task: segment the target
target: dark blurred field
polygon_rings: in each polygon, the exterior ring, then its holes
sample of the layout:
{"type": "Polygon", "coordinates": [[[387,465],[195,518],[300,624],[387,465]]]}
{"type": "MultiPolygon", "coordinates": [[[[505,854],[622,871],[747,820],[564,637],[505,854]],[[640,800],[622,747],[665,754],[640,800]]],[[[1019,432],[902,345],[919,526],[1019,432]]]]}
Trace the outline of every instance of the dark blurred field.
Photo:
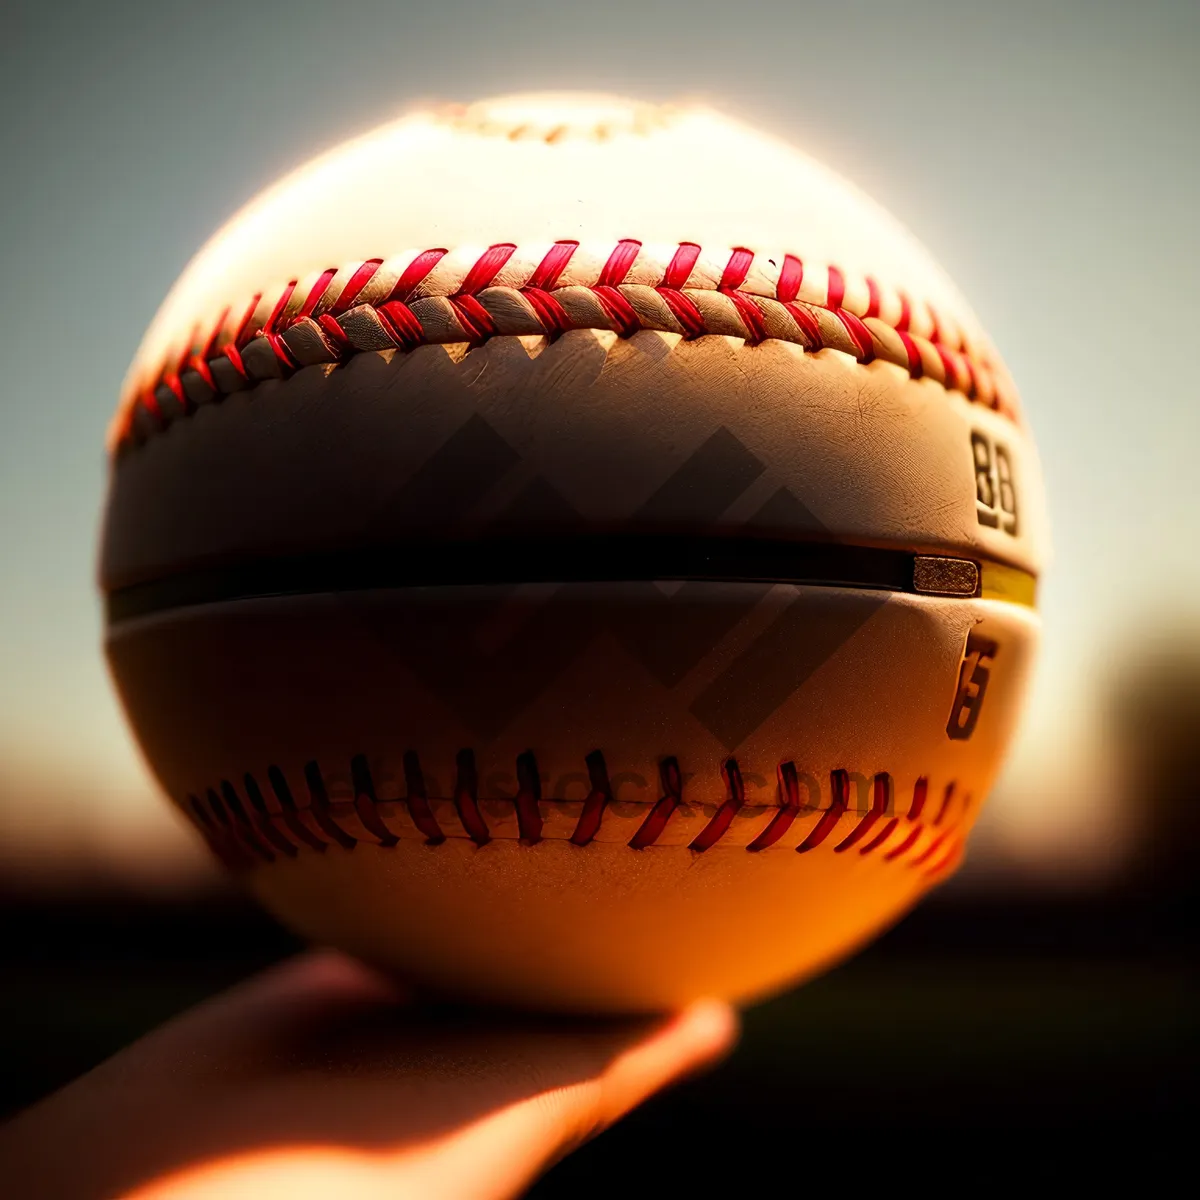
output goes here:
{"type": "MultiPolygon", "coordinates": [[[[704,1188],[718,1170],[765,1183],[782,1162],[799,1171],[833,1141],[843,1167],[883,1174],[903,1170],[905,1154],[941,1158],[948,1138],[960,1130],[1000,1151],[1007,1169],[1034,1159],[1033,1131],[1113,1136],[1126,1150],[1189,1116],[1197,1075],[1197,983],[1188,896],[1134,893],[1019,900],[952,896],[930,902],[862,955],[821,980],[746,1013],[745,1040],[728,1064],[663,1096],[553,1170],[533,1193],[538,1198],[624,1188],[641,1195],[655,1178],[671,1188],[704,1188]],[[856,1144],[867,1158],[845,1157],[856,1144]]],[[[12,1111],[64,1083],[175,1012],[297,949],[299,944],[251,905],[226,897],[186,905],[97,899],[35,904],[10,899],[3,908],[6,941],[0,1029],[4,1109],[12,1111]]]]}

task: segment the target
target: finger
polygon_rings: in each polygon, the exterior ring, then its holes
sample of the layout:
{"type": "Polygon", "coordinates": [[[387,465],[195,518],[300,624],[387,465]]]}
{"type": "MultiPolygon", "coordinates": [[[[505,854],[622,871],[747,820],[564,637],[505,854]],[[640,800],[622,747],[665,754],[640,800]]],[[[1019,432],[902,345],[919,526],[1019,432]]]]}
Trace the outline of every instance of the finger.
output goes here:
{"type": "Polygon", "coordinates": [[[448,1194],[500,1199],[520,1194],[542,1171],[662,1089],[711,1064],[729,1052],[736,1040],[739,1022],[731,1007],[716,1001],[700,1001],[615,1054],[591,1078],[535,1094],[460,1131],[449,1142],[431,1148],[424,1162],[407,1164],[419,1179],[427,1169],[429,1195],[448,1194]],[[438,1190],[452,1178],[455,1186],[445,1194],[438,1190]],[[447,1159],[454,1161],[448,1172],[447,1159]]]}

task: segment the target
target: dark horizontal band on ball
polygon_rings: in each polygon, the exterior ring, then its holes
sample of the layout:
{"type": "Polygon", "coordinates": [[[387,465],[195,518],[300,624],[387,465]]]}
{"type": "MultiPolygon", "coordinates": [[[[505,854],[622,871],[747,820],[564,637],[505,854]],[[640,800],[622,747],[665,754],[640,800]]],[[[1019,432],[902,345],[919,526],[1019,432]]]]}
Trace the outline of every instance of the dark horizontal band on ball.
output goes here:
{"type": "Polygon", "coordinates": [[[469,541],[409,541],[393,545],[308,555],[264,559],[185,572],[113,590],[105,600],[109,624],[180,608],[257,598],[411,587],[657,581],[769,583],[856,588],[942,596],[991,598],[1033,606],[1036,587],[1034,576],[1017,568],[953,556],[923,555],[889,548],[755,538],[637,534],[583,535],[571,534],[469,541]]]}

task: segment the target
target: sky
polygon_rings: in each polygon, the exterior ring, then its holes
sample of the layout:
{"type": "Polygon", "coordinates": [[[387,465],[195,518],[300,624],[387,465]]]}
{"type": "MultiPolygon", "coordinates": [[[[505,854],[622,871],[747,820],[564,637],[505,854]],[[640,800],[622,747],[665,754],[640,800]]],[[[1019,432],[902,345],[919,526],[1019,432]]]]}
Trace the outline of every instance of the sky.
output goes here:
{"type": "Polygon", "coordinates": [[[511,0],[503,4],[212,0],[208,3],[16,3],[8,5],[0,47],[0,642],[0,831],[38,819],[49,827],[142,821],[151,788],[112,695],[101,656],[94,552],[107,475],[103,438],[122,376],[144,328],[176,275],[210,233],[267,182],[317,152],[425,100],[467,100],[514,91],[575,88],[657,99],[698,98],[794,141],[858,184],[908,225],[946,267],[982,318],[1018,381],[1046,472],[1056,557],[1042,589],[1046,644],[1034,698],[1000,801],[1014,819],[1044,811],[1047,772],[1088,751],[1098,695],[1152,633],[1166,639],[1200,635],[1200,389],[1193,355],[1200,323],[1200,137],[1200,6],[1193,2],[844,0],[840,3],[616,0],[593,6],[511,0]]]}

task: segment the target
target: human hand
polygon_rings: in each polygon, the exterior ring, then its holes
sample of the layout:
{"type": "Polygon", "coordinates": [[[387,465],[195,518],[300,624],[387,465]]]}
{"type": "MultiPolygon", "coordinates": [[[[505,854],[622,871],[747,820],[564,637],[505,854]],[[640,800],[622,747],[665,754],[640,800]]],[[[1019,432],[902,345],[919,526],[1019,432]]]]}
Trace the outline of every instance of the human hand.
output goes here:
{"type": "Polygon", "coordinates": [[[289,961],[176,1018],[12,1121],[0,1134],[0,1177],[9,1193],[31,1200],[129,1196],[141,1200],[260,1200],[276,1196],[349,1200],[458,1197],[490,1200],[517,1195],[544,1169],[661,1088],[725,1054],[736,1036],[736,1016],[717,1002],[702,1002],[669,1019],[613,1021],[536,1017],[419,1007],[398,984],[341,955],[321,951],[289,961]]]}

